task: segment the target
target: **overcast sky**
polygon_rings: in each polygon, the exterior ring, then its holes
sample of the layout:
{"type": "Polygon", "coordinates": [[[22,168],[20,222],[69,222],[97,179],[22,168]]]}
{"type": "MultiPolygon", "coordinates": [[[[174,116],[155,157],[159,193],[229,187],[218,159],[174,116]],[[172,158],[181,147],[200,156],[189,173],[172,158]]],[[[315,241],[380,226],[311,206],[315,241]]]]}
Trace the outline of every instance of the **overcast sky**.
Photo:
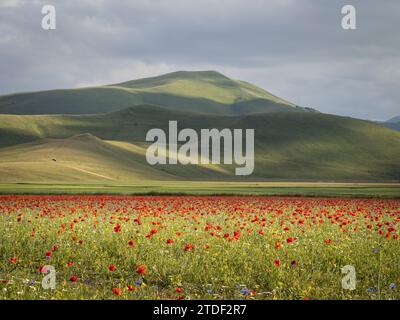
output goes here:
{"type": "Polygon", "coordinates": [[[324,112],[377,120],[384,120],[400,114],[400,0],[264,0],[118,0],[0,0],[0,94],[25,91],[107,84],[180,70],[216,70],[232,78],[249,81],[275,94],[302,106],[312,107],[324,112]],[[57,10],[57,30],[46,31],[41,28],[41,9],[44,4],[54,4],[57,10]],[[343,30],[341,26],[341,7],[346,4],[353,4],[357,10],[357,30],[343,30]]]}

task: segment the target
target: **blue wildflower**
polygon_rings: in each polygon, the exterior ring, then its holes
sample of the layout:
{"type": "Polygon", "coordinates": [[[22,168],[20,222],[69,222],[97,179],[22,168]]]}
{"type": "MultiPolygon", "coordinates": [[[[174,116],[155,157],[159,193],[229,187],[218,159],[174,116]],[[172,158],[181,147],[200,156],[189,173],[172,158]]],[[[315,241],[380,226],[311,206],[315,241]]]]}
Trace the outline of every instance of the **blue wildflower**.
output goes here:
{"type": "Polygon", "coordinates": [[[249,295],[250,294],[250,290],[246,288],[244,288],[240,290],[241,293],[245,295],[249,295]]]}
{"type": "Polygon", "coordinates": [[[368,293],[373,293],[377,291],[377,288],[375,287],[369,287],[367,290],[368,293]]]}
{"type": "Polygon", "coordinates": [[[397,285],[395,283],[391,283],[389,286],[389,288],[393,290],[397,289],[397,285]]]}

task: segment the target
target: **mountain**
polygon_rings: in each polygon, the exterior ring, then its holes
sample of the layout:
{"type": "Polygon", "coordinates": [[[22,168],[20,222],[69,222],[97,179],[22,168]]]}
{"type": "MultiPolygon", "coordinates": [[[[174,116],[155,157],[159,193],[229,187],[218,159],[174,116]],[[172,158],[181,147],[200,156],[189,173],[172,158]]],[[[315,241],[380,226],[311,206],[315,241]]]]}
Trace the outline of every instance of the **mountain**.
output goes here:
{"type": "Polygon", "coordinates": [[[394,117],[386,121],[388,123],[399,123],[400,121],[400,116],[395,116],[397,117],[394,117]]]}
{"type": "Polygon", "coordinates": [[[48,114],[87,114],[108,113],[139,105],[149,104],[176,111],[187,111],[199,113],[231,115],[243,115],[257,113],[285,111],[313,111],[312,109],[297,107],[293,104],[247,82],[231,79],[215,71],[201,71],[195,72],[179,71],[160,76],[130,81],[111,85],[74,89],[56,90],[13,94],[0,96],[0,114],[18,114],[25,115],[48,114]]]}
{"type": "Polygon", "coordinates": [[[384,125],[389,128],[394,129],[398,131],[400,131],[400,116],[398,116],[393,118],[392,118],[385,122],[384,125]]]}
{"type": "MultiPolygon", "coordinates": [[[[110,184],[177,180],[263,180],[267,179],[308,180],[400,180],[400,133],[373,122],[319,113],[312,109],[299,107],[249,83],[232,79],[213,71],[189,72],[180,71],[156,77],[130,81],[117,84],[90,88],[44,91],[0,96],[0,182],[23,182],[57,183],[98,182],[110,184]],[[168,132],[168,120],[177,120],[179,129],[191,128],[199,132],[204,128],[255,129],[255,169],[253,175],[240,177],[234,175],[236,165],[162,165],[150,166],[146,161],[145,154],[149,144],[145,141],[146,133],[152,128],[160,128],[168,132]]],[[[390,125],[396,125],[397,121],[391,120],[390,125]]]]}
{"type": "Polygon", "coordinates": [[[148,180],[227,180],[235,179],[256,180],[262,179],[361,180],[400,180],[400,134],[373,122],[313,112],[269,112],[260,114],[238,115],[217,115],[175,110],[149,105],[141,105],[105,114],[85,115],[0,115],[0,182],[45,182],[98,181],[110,183],[133,182],[148,180]],[[160,128],[168,132],[168,120],[178,120],[178,129],[193,128],[198,132],[202,128],[235,128],[240,129],[255,128],[255,171],[251,177],[238,177],[234,175],[235,165],[215,165],[209,166],[187,165],[148,165],[145,158],[146,149],[149,144],[144,141],[148,129],[160,128]]]}

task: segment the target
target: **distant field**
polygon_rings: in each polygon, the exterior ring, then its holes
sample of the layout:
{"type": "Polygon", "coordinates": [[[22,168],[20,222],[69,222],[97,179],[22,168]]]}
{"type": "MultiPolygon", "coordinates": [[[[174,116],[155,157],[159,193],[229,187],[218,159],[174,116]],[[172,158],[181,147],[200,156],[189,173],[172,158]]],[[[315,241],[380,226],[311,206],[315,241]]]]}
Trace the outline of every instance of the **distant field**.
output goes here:
{"type": "Polygon", "coordinates": [[[171,181],[169,182],[149,182],[141,184],[129,185],[83,184],[79,185],[69,184],[0,184],[0,194],[125,194],[130,195],[159,194],[216,195],[236,195],[305,196],[346,197],[400,198],[400,183],[328,183],[306,182],[253,182],[249,183],[239,182],[198,182],[194,181],[186,182],[171,181]]]}

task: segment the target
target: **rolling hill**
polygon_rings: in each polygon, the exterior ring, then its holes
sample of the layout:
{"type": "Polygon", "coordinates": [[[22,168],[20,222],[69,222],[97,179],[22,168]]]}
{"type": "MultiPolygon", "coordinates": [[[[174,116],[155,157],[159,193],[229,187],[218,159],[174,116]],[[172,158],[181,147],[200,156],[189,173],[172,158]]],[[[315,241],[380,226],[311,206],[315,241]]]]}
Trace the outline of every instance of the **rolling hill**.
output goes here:
{"type": "Polygon", "coordinates": [[[298,107],[293,104],[247,82],[230,79],[216,71],[204,71],[194,72],[180,71],[156,77],[136,80],[117,84],[85,88],[22,93],[0,96],[0,114],[19,114],[24,115],[47,114],[88,114],[107,113],[138,105],[149,104],[172,110],[212,114],[235,115],[242,115],[258,113],[285,111],[312,111],[311,109],[298,107]]]}
{"type": "MultiPolygon", "coordinates": [[[[319,113],[312,109],[299,107],[264,90],[246,82],[231,79],[214,71],[188,72],[181,71],[160,76],[97,87],[24,93],[0,96],[0,182],[21,183],[90,183],[94,182],[113,184],[149,181],[185,181],[189,180],[218,181],[240,180],[245,181],[261,181],[271,179],[324,181],[329,180],[400,180],[400,133],[373,122],[319,113]],[[204,128],[255,129],[255,169],[253,175],[240,177],[234,175],[235,165],[161,165],[151,166],[146,162],[145,153],[149,144],[145,141],[146,132],[154,128],[160,128],[168,132],[168,120],[177,120],[179,129],[191,128],[199,132],[204,128]]],[[[394,118],[390,123],[397,124],[394,118]]]]}
{"type": "Polygon", "coordinates": [[[400,180],[400,134],[375,123],[350,118],[310,112],[270,112],[243,116],[233,115],[216,115],[177,111],[157,106],[142,105],[105,114],[85,115],[0,115],[0,181],[6,182],[93,181],[113,183],[151,180],[255,180],[276,179],[299,180],[400,180]],[[194,165],[163,165],[151,166],[146,163],[145,154],[146,147],[145,136],[148,130],[155,128],[162,128],[167,132],[168,120],[177,120],[179,128],[192,128],[198,131],[202,128],[255,128],[255,150],[256,154],[254,175],[247,177],[238,177],[234,175],[235,165],[198,166],[194,165]]]}
{"type": "Polygon", "coordinates": [[[392,118],[384,123],[385,126],[392,129],[399,131],[400,131],[400,116],[399,116],[392,118]]]}
{"type": "MultiPolygon", "coordinates": [[[[79,134],[65,139],[40,139],[33,142],[5,148],[0,148],[0,176],[2,182],[15,183],[23,182],[28,183],[46,182],[55,183],[62,181],[64,183],[85,183],[102,182],[111,184],[138,181],[159,180],[170,181],[178,180],[173,169],[170,174],[161,169],[150,166],[145,162],[145,146],[115,141],[104,141],[90,134],[79,134]]],[[[213,165],[196,167],[197,174],[207,178],[224,171],[213,165]]],[[[189,174],[194,168],[189,169],[189,174]]]]}

